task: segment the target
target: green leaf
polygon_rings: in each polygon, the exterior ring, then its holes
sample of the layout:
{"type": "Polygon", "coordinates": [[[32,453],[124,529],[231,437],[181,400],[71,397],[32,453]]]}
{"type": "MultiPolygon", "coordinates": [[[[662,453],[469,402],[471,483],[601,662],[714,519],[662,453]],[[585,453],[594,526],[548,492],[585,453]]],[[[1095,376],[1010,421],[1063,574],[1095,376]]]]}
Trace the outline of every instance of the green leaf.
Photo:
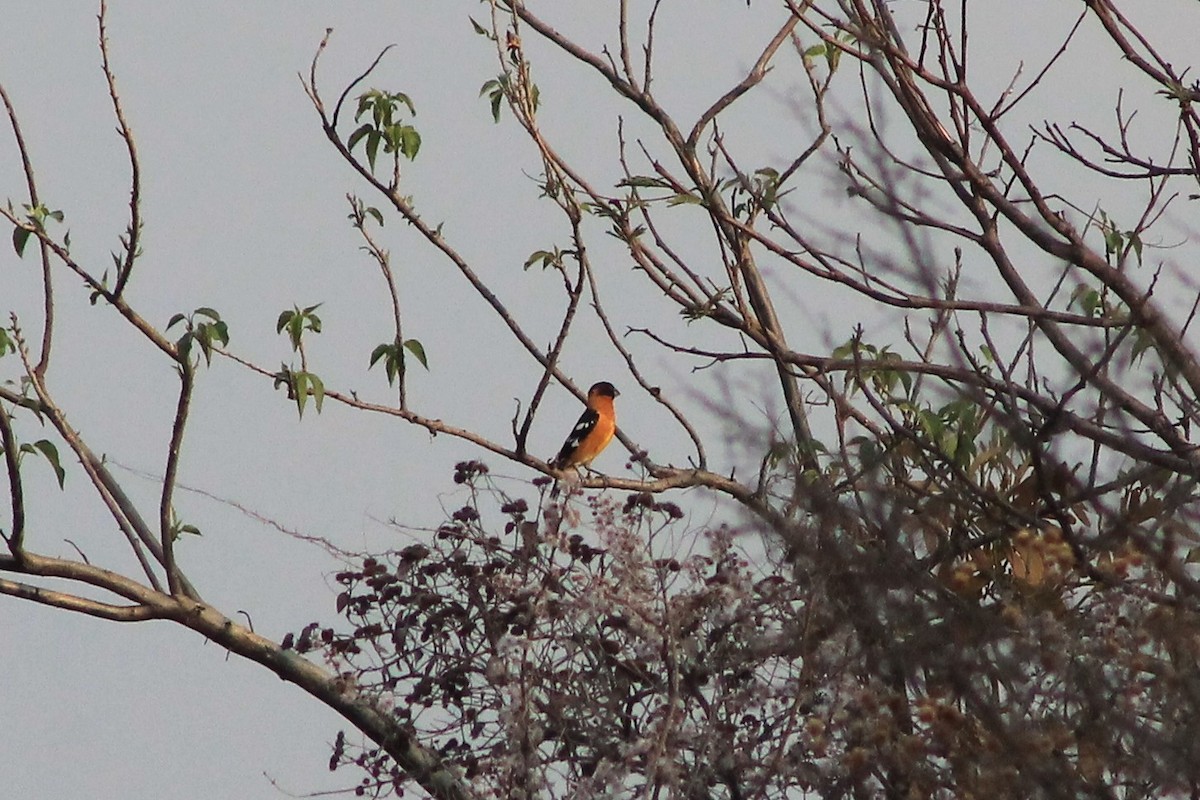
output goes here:
{"type": "Polygon", "coordinates": [[[374,130],[370,123],[365,123],[351,133],[347,141],[347,149],[352,150],[360,140],[374,130]]]}
{"type": "Polygon", "coordinates": [[[195,310],[194,314],[208,317],[215,322],[221,320],[219,313],[213,309],[208,307],[200,307],[195,310]]]}
{"type": "Polygon", "coordinates": [[[415,339],[409,339],[404,342],[405,349],[409,350],[426,369],[428,371],[429,367],[425,350],[421,342],[415,339]]]}
{"type": "Polygon", "coordinates": [[[292,373],[292,385],[295,402],[297,403],[299,416],[302,420],[304,408],[308,397],[308,386],[309,376],[307,372],[292,373]]]}
{"type": "Polygon", "coordinates": [[[23,257],[23,252],[32,232],[26,228],[18,227],[13,230],[13,243],[14,249],[18,257],[23,257]]]}
{"type": "Polygon", "coordinates": [[[298,350],[301,340],[304,327],[304,318],[302,314],[297,313],[292,316],[288,323],[287,328],[288,335],[294,350],[298,350]]]}
{"type": "Polygon", "coordinates": [[[372,216],[381,227],[384,225],[384,218],[380,211],[374,207],[367,207],[363,209],[364,213],[372,216]]]}
{"type": "Polygon", "coordinates": [[[394,384],[399,368],[399,361],[402,356],[402,352],[393,341],[379,344],[372,352],[369,363],[369,369],[373,367],[380,359],[384,359],[385,371],[389,386],[394,384]]]}
{"type": "Polygon", "coordinates": [[[34,447],[38,449],[51,465],[57,477],[61,490],[64,486],[65,480],[65,471],[61,465],[58,451],[55,445],[49,440],[43,439],[34,443],[34,447]]]}
{"type": "Polygon", "coordinates": [[[194,336],[190,331],[181,336],[179,340],[177,340],[176,345],[181,357],[185,359],[189,356],[194,336]]]}
{"type": "Polygon", "coordinates": [[[644,188],[651,188],[668,189],[672,187],[666,180],[652,176],[639,176],[630,177],[621,181],[616,185],[619,187],[644,188]]]}
{"type": "Polygon", "coordinates": [[[394,350],[394,345],[390,343],[384,343],[377,346],[372,352],[369,362],[369,369],[373,367],[377,362],[381,358],[388,354],[389,352],[394,350]]]}
{"type": "Polygon", "coordinates": [[[322,380],[316,375],[310,372],[289,372],[285,369],[282,373],[276,375],[276,386],[282,381],[287,381],[297,406],[301,420],[310,394],[313,398],[314,406],[319,414],[322,410],[325,393],[325,388],[322,380]]]}
{"type": "Polygon", "coordinates": [[[500,122],[501,107],[505,97],[505,88],[507,84],[507,77],[502,75],[498,78],[485,82],[481,88],[480,93],[480,97],[487,95],[490,99],[490,103],[493,117],[495,124],[500,122]]]}
{"type": "Polygon", "coordinates": [[[1130,244],[1135,254],[1139,266],[1143,266],[1143,243],[1140,235],[1135,232],[1130,232],[1128,236],[1130,244]]]}
{"type": "Polygon", "coordinates": [[[552,266],[561,269],[563,268],[562,252],[556,247],[554,251],[538,250],[533,252],[524,263],[523,267],[526,271],[533,265],[540,262],[543,270],[552,266]]]}
{"type": "Polygon", "coordinates": [[[678,193],[671,196],[667,201],[669,206],[675,206],[685,204],[693,204],[697,205],[701,204],[701,199],[690,193],[678,193]]]}
{"type": "Polygon", "coordinates": [[[1133,342],[1130,354],[1130,365],[1136,365],[1143,357],[1145,352],[1155,347],[1155,342],[1153,337],[1144,328],[1135,328],[1133,336],[1133,342]]]}
{"type": "Polygon", "coordinates": [[[201,325],[196,327],[194,332],[195,338],[199,345],[207,365],[211,366],[211,356],[212,344],[211,331],[209,325],[201,325]]]}
{"type": "Polygon", "coordinates": [[[490,38],[491,35],[489,31],[484,28],[471,17],[468,17],[471,24],[476,34],[490,38]]]}
{"type": "Polygon", "coordinates": [[[1120,232],[1114,229],[1111,229],[1104,234],[1106,249],[1106,253],[1115,255],[1120,252],[1123,244],[1123,238],[1120,232]]]}
{"type": "Polygon", "coordinates": [[[416,157],[421,145],[421,138],[417,130],[411,126],[403,126],[400,132],[400,152],[411,161],[416,157]]]}
{"type": "Polygon", "coordinates": [[[227,324],[223,321],[208,323],[202,323],[194,325],[191,332],[195,339],[199,343],[207,365],[211,366],[211,358],[214,343],[218,342],[224,345],[228,345],[229,337],[227,324]]]}
{"type": "Polygon", "coordinates": [[[314,406],[319,414],[322,409],[325,392],[325,388],[322,380],[316,374],[308,373],[309,380],[314,400],[314,406]]]}
{"type": "Polygon", "coordinates": [[[181,313],[176,313],[178,314],[173,315],[167,325],[165,330],[168,330],[175,325],[186,320],[187,316],[181,313]]]}
{"type": "Polygon", "coordinates": [[[372,171],[374,170],[378,151],[382,138],[378,131],[373,130],[368,133],[366,147],[369,165],[372,171]]]}
{"type": "Polygon", "coordinates": [[[1078,304],[1084,315],[1089,317],[1102,316],[1104,309],[1104,302],[1102,294],[1098,291],[1081,283],[1072,293],[1068,307],[1078,304]]]}

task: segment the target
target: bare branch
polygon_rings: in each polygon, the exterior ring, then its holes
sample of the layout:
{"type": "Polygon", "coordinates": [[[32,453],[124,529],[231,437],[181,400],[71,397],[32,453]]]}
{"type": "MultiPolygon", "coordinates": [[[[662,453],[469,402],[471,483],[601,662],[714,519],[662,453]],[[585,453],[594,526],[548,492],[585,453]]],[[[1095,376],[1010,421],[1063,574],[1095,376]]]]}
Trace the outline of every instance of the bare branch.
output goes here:
{"type": "Polygon", "coordinates": [[[707,126],[722,112],[764,79],[770,68],[770,63],[779,49],[789,38],[799,23],[801,17],[793,15],[787,19],[764,49],[755,63],[744,79],[719,98],[702,113],[688,135],[687,143],[690,148],[696,147],[707,126]]]}
{"type": "Polygon", "coordinates": [[[102,67],[114,113],[118,123],[118,132],[126,147],[131,171],[130,183],[129,222],[123,241],[124,257],[119,265],[112,294],[113,298],[120,298],[132,273],[134,262],[140,253],[140,237],[142,226],[140,207],[141,183],[140,173],[141,169],[134,137],[125,116],[117,89],[115,75],[111,65],[106,25],[107,13],[107,2],[101,0],[98,18],[99,34],[99,45],[102,61],[102,67]]]}
{"type": "MultiPolygon", "coordinates": [[[[39,237],[38,245],[42,268],[43,318],[43,326],[40,353],[34,372],[43,377],[49,364],[53,339],[54,321],[54,296],[49,249],[47,243],[39,237]]],[[[4,103],[20,156],[26,181],[30,207],[35,208],[40,205],[36,182],[31,160],[18,120],[15,109],[3,85],[0,83],[0,99],[4,103]]]]}

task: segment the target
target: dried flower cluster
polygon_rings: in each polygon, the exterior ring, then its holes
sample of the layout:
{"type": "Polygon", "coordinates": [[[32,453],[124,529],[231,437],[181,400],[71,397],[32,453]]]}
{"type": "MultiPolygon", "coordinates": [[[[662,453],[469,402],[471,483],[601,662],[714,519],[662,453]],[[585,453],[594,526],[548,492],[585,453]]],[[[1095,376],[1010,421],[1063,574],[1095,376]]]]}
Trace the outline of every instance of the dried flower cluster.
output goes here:
{"type": "MultiPolygon", "coordinates": [[[[902,536],[891,549],[855,543],[845,530],[828,539],[813,531],[763,532],[791,543],[787,564],[751,563],[730,527],[686,528],[676,507],[644,495],[588,496],[580,528],[563,518],[580,495],[535,514],[477,465],[459,466],[470,500],[430,537],[337,575],[340,609],[350,626],[309,627],[305,647],[320,646],[357,692],[389,699],[397,719],[459,770],[481,796],[770,798],[804,796],[972,797],[1150,796],[1190,791],[1200,777],[1195,710],[1195,623],[1144,597],[1154,576],[1144,563],[1128,566],[1120,583],[1095,583],[1067,562],[1036,583],[997,555],[986,570],[970,558],[971,582],[921,566],[920,537],[902,536]],[[688,540],[696,552],[676,557],[663,552],[688,540]]],[[[358,793],[387,796],[411,780],[378,749],[349,747],[340,735],[332,766],[354,764],[366,770],[358,793]]]]}

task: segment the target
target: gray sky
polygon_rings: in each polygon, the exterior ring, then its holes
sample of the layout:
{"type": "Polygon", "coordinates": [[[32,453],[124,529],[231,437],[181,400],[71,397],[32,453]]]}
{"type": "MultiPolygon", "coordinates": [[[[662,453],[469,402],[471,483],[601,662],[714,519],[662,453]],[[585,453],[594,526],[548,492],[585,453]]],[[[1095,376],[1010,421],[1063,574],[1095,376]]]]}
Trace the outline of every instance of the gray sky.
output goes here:
{"type": "MultiPolygon", "coordinates": [[[[541,168],[513,124],[494,125],[478,87],[498,72],[490,45],[472,33],[466,15],[487,13],[480,3],[119,3],[109,17],[114,68],[144,169],[144,250],[128,298],[161,326],[173,313],[211,305],[229,322],[234,350],[271,368],[293,357],[273,326],[280,309],[319,302],[327,331],[311,344],[312,368],[330,385],[387,400],[382,370],[364,373],[370,348],[389,337],[389,310],[379,277],[346,221],[346,191],[367,192],[327,144],[298,81],[327,26],[336,29],[324,59],[323,88],[328,101],[388,43],[399,45],[368,84],[411,94],[425,145],[404,180],[427,219],[436,220],[542,342],[552,334],[561,291],[554,274],[520,268],[530,251],[566,244],[562,227],[525,177],[541,168]]],[[[0,598],[0,785],[10,797],[59,799],[279,798],[265,774],[295,794],[347,785],[358,775],[324,769],[340,720],[293,687],[168,623],[119,626],[0,598]]],[[[480,455],[462,444],[332,406],[299,422],[283,397],[236,365],[221,360],[202,372],[180,482],[245,505],[283,525],[351,549],[388,546],[401,540],[382,520],[434,525],[454,461],[480,455]]],[[[13,4],[0,31],[0,77],[17,107],[47,205],[64,210],[79,260],[101,271],[126,224],[127,170],[99,67],[94,7],[87,3],[13,4]]],[[[392,220],[382,236],[400,274],[407,334],[425,342],[433,370],[411,375],[413,407],[504,441],[515,397],[526,397],[538,373],[505,337],[502,326],[445,263],[392,220]]],[[[170,366],[59,271],[60,333],[50,380],[73,423],[96,450],[139,473],[161,473],[176,388],[170,366]]],[[[275,639],[312,621],[334,622],[331,557],[219,503],[185,492],[176,497],[180,513],[205,533],[179,545],[185,567],[204,595],[227,613],[248,611],[257,630],[275,639]]],[[[768,3],[690,2],[664,4],[658,84],[671,109],[687,121],[742,74],[778,19],[768,3]]],[[[527,42],[543,93],[543,125],[559,146],[612,185],[616,112],[629,112],[583,70],[527,42]]],[[[29,469],[33,548],[68,555],[70,539],[92,558],[125,570],[132,566],[75,464],[63,494],[37,464],[29,469]]],[[[977,51],[1006,77],[1022,58],[1048,55],[1075,12],[1032,0],[980,9],[992,38],[977,51]]],[[[793,106],[783,75],[767,84],[752,117],[728,122],[764,159],[790,152],[804,109],[793,106]]],[[[848,338],[854,315],[799,285],[793,289],[794,347],[817,351],[848,338]]],[[[1112,94],[1094,75],[1119,64],[1068,58],[1061,80],[1078,92],[1048,91],[1039,106],[1110,121],[1112,94]]],[[[663,461],[683,461],[686,443],[647,399],[627,393],[620,406],[630,434],[663,461]]],[[[14,308],[36,330],[36,262],[0,246],[1,308],[14,308]]],[[[552,19],[593,47],[611,39],[612,3],[545,4],[552,19]]],[[[550,456],[579,411],[575,400],[558,391],[534,431],[533,448],[550,456]]],[[[567,354],[567,368],[582,383],[625,376],[611,352],[580,347],[567,354]]],[[[609,297],[627,325],[666,307],[616,277],[609,297]]],[[[0,192],[17,203],[25,199],[14,148],[7,134],[0,136],[0,192]]],[[[644,356],[685,399],[704,381],[646,347],[644,356]]],[[[848,210],[845,196],[818,185],[806,199],[834,215],[848,210]]],[[[153,480],[118,469],[133,494],[153,509],[157,488],[153,480]]],[[[606,269],[627,273],[621,250],[597,235],[592,242],[606,269]]],[[[613,451],[596,466],[619,472],[623,456],[613,451]]],[[[0,362],[0,381],[16,376],[12,358],[0,362]]],[[[668,330],[691,333],[680,321],[667,321],[668,330]]]]}

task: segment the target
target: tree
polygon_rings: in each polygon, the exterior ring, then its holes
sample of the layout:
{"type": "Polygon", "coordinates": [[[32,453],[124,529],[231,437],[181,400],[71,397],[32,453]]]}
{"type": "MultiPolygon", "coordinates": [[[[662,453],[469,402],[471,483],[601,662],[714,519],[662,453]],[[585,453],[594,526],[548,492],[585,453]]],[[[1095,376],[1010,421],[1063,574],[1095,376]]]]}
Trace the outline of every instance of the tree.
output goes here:
{"type": "Polygon", "coordinates": [[[712,90],[696,114],[675,114],[674,75],[660,71],[666,8],[622,5],[605,47],[586,45],[565,11],[492,0],[473,29],[494,50],[499,71],[480,91],[498,123],[518,125],[542,166],[534,187],[562,217],[524,264],[562,287],[548,347],[540,346],[548,312],[519,310],[450,230],[424,216],[405,184],[423,143],[408,88],[373,85],[384,52],[349,84],[326,90],[320,67],[328,35],[302,80],[331,148],[362,181],[348,213],[382,279],[393,328],[363,361],[382,370],[393,397],[385,402],[326,384],[305,346],[323,331],[319,305],[296,305],[274,320],[297,359],[275,370],[231,350],[228,322],[212,307],[174,315],[161,331],[129,304],[142,231],[137,152],[112,76],[101,13],[103,69],[133,170],[128,228],[110,274],[76,261],[60,213],[40,200],[15,111],[5,98],[28,183],[28,202],[5,210],[16,250],[42,259],[45,314],[37,337],[15,318],[0,342],[24,377],[0,390],[0,422],[11,503],[0,593],[111,620],[172,620],[273,671],[341,714],[369,745],[338,737],[332,762],[366,769],[358,792],[384,794],[414,781],[434,796],[1062,796],[1143,797],[1200,793],[1197,752],[1196,449],[1192,442],[1200,369],[1189,328],[1199,302],[1185,270],[1195,231],[1186,213],[1200,194],[1200,89],[1157,42],[1162,33],[1108,0],[1088,1],[1052,46],[1011,56],[961,5],[795,2],[736,10],[774,24],[739,82],[712,90]],[[531,482],[493,477],[488,464],[468,459],[455,469],[462,500],[443,525],[393,552],[370,554],[336,576],[344,625],[311,623],[275,644],[207,605],[179,564],[175,543],[190,528],[173,513],[179,455],[197,380],[213,359],[232,359],[286,394],[300,416],[335,403],[470,443],[486,459],[544,473],[531,482]],[[178,372],[178,400],[155,522],[149,525],[107,465],[74,430],[45,383],[55,338],[53,276],[64,269],[154,345],[178,372]],[[394,220],[463,278],[537,372],[504,433],[474,430],[410,402],[413,365],[447,370],[405,326],[405,294],[384,240],[394,220]],[[557,500],[545,490],[555,474],[529,443],[549,388],[581,389],[562,366],[573,346],[598,334],[625,367],[626,393],[650,398],[689,450],[683,457],[623,430],[631,476],[586,475],[557,500]],[[136,576],[38,552],[27,534],[22,484],[25,456],[44,456],[59,471],[63,446],[72,451],[142,567],[136,576]],[[557,139],[538,84],[546,71],[583,67],[573,87],[620,97],[614,162],[594,168],[577,142],[557,139]],[[797,347],[798,313],[811,295],[864,321],[819,354],[797,347]],[[1073,91],[1114,105],[1110,123],[1070,123],[1052,113],[1073,91]],[[649,376],[654,357],[699,371],[705,402],[649,376]],[[1113,70],[1084,88],[1067,81],[1079,50],[1113,70]],[[684,508],[697,494],[720,501],[713,520],[689,520],[684,508]],[[640,283],[636,291],[597,260],[614,260],[612,240],[640,283]],[[20,439],[18,420],[45,419],[56,438],[20,439]],[[737,446],[715,456],[722,421],[738,420],[737,446]],[[47,589],[45,578],[68,579],[79,592],[47,589]],[[765,543],[761,558],[746,555],[745,541],[765,543]],[[814,186],[845,191],[839,204],[814,186]],[[761,406],[738,401],[747,386],[761,406]]]}

